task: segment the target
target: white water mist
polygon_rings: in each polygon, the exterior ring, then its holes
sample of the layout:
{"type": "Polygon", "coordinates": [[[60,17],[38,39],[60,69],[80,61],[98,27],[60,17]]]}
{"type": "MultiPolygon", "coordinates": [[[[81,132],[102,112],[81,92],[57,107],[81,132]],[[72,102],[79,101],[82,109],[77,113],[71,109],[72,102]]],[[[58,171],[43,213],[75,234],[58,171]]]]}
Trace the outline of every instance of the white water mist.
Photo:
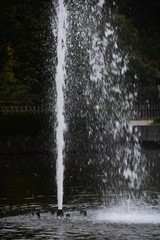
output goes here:
{"type": "Polygon", "coordinates": [[[59,0],[58,2],[57,13],[57,59],[56,80],[57,102],[57,127],[56,131],[57,151],[57,170],[56,174],[57,180],[57,191],[58,205],[58,209],[62,209],[63,205],[63,189],[64,167],[63,160],[64,138],[65,122],[64,115],[64,92],[63,92],[65,85],[65,64],[66,42],[66,24],[67,14],[65,6],[63,0],[59,0]]]}
{"type": "MultiPolygon", "coordinates": [[[[77,165],[82,169],[92,168],[96,175],[98,170],[98,175],[102,176],[99,181],[103,189],[113,189],[117,188],[117,192],[122,191],[129,188],[133,189],[139,187],[142,177],[141,170],[141,150],[138,141],[129,124],[131,110],[134,105],[134,93],[126,79],[127,74],[129,70],[129,50],[120,39],[116,20],[112,14],[111,10],[106,8],[105,2],[101,0],[93,3],[87,0],[82,4],[78,1],[74,1],[68,7],[68,17],[67,40],[68,45],[67,58],[67,73],[66,90],[67,96],[66,113],[69,124],[74,128],[77,120],[85,123],[85,129],[88,134],[86,142],[87,151],[79,139],[80,134],[75,131],[74,143],[69,139],[70,143],[68,152],[76,152],[77,165]],[[85,149],[87,153],[81,159],[81,152],[78,156],[79,149],[85,149]],[[86,156],[88,153],[88,160],[86,156]]],[[[80,123],[76,129],[81,127],[80,123]]],[[[71,130],[71,137],[73,133],[71,130]]]]}

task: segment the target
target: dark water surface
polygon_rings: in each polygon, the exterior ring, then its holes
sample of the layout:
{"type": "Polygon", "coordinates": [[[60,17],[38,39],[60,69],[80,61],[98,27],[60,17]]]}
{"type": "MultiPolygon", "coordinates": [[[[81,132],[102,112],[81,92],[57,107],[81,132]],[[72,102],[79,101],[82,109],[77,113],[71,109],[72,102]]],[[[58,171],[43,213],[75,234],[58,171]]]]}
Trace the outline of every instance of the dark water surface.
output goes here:
{"type": "Polygon", "coordinates": [[[15,155],[9,156],[5,155],[1,157],[0,180],[0,240],[11,239],[99,239],[114,240],[118,239],[127,240],[135,239],[140,240],[160,240],[160,192],[153,189],[145,190],[140,200],[135,199],[131,199],[127,193],[121,200],[117,201],[117,196],[108,191],[103,199],[100,193],[93,188],[87,188],[87,183],[76,186],[77,182],[65,179],[66,182],[72,182],[65,193],[64,200],[64,217],[56,217],[57,207],[56,189],[55,178],[55,166],[51,164],[53,160],[51,156],[35,155],[23,155],[19,156],[15,155]],[[84,210],[87,210],[87,216],[84,216],[84,210]],[[66,217],[66,214],[70,214],[70,217],[66,217]]]}
{"type": "MultiPolygon", "coordinates": [[[[70,239],[108,239],[112,240],[123,239],[129,240],[134,239],[154,240],[153,239],[160,240],[160,212],[146,212],[144,211],[140,213],[136,212],[126,212],[121,209],[117,210],[114,209],[110,210],[106,208],[93,209],[87,205],[83,204],[83,208],[87,209],[87,217],[80,213],[80,205],[76,204],[65,206],[65,212],[64,217],[58,217],[57,219],[56,213],[51,212],[51,209],[55,209],[54,205],[50,204],[50,209],[44,211],[42,205],[37,203],[33,204],[20,205],[18,211],[21,210],[20,209],[27,213],[19,214],[12,216],[3,216],[0,220],[0,239],[70,239]],[[66,217],[66,214],[70,214],[70,217],[66,217]],[[37,212],[40,213],[40,218],[37,212]]],[[[18,208],[18,206],[12,206],[12,208],[18,208]]]]}

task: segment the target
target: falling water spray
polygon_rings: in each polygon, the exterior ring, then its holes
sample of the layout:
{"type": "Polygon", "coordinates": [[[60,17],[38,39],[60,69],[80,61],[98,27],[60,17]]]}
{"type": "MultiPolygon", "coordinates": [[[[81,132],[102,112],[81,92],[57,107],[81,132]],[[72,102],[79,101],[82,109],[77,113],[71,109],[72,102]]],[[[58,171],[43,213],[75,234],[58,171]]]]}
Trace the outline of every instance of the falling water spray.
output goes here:
{"type": "MultiPolygon", "coordinates": [[[[57,129],[56,133],[57,147],[57,184],[58,214],[62,216],[63,200],[63,178],[64,168],[63,161],[64,139],[65,122],[64,115],[64,83],[66,79],[66,87],[65,91],[67,96],[66,108],[67,122],[74,123],[73,119],[76,114],[82,119],[86,118],[86,129],[88,133],[87,139],[88,143],[88,150],[90,157],[86,166],[92,165],[97,166],[102,176],[101,181],[101,185],[106,189],[111,186],[114,190],[118,185],[118,190],[128,188],[134,189],[138,184],[139,168],[141,161],[138,141],[133,142],[133,134],[129,125],[130,111],[134,101],[134,96],[125,84],[125,74],[128,69],[128,51],[123,52],[123,46],[119,47],[119,38],[116,29],[111,23],[110,12],[108,12],[108,17],[102,25],[103,12],[104,6],[104,0],[100,0],[96,3],[92,4],[86,0],[84,4],[80,4],[79,1],[74,1],[66,7],[63,0],[59,0],[57,8],[57,69],[56,73],[57,101],[57,129]],[[66,28],[67,30],[67,45],[66,42],[66,28]],[[67,78],[66,75],[65,67],[67,71],[67,78]]],[[[70,143],[70,149],[74,146],[74,152],[76,144],[70,143]]],[[[71,131],[69,126],[68,131],[71,131]]]]}
{"type": "Polygon", "coordinates": [[[64,115],[64,97],[65,77],[65,64],[66,42],[66,22],[67,14],[63,0],[59,0],[58,2],[57,11],[57,60],[56,79],[57,101],[57,127],[56,131],[57,151],[57,176],[56,174],[57,180],[57,189],[58,211],[58,215],[62,215],[63,199],[63,187],[64,169],[63,160],[64,138],[65,122],[64,115]]]}

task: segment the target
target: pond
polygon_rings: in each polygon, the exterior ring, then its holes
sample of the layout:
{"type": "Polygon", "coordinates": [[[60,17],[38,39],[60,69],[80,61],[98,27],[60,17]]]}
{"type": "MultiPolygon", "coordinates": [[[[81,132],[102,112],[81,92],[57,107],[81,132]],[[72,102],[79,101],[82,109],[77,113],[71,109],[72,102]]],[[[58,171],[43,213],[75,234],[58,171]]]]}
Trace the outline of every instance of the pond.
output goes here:
{"type": "Polygon", "coordinates": [[[141,196],[141,200],[130,198],[127,192],[122,198],[117,201],[117,195],[108,191],[103,196],[103,200],[100,193],[91,188],[86,188],[86,182],[82,185],[77,186],[72,179],[72,186],[70,185],[70,191],[65,192],[64,207],[64,217],[57,217],[57,200],[54,179],[54,167],[52,168],[50,164],[50,156],[23,155],[9,156],[1,156],[0,193],[0,239],[80,239],[106,239],[110,240],[123,239],[141,239],[160,240],[160,193],[154,189],[145,190],[141,196]]]}
{"type": "MultiPolygon", "coordinates": [[[[0,239],[113,239],[141,239],[160,240],[160,210],[146,209],[141,209],[141,211],[133,210],[129,210],[125,207],[109,208],[100,206],[90,205],[87,201],[82,203],[80,199],[82,200],[82,196],[75,196],[78,200],[64,206],[64,217],[57,217],[55,212],[56,208],[56,205],[52,204],[51,197],[49,202],[45,197],[39,196],[39,198],[31,200],[27,199],[25,204],[14,205],[12,206],[5,205],[5,207],[7,214],[0,219],[1,223],[0,230],[0,239]],[[87,209],[87,216],[84,216],[82,209],[87,209]],[[8,213],[9,208],[11,212],[8,213]]],[[[91,198],[95,198],[95,196],[85,196],[84,194],[83,199],[91,198]]]]}

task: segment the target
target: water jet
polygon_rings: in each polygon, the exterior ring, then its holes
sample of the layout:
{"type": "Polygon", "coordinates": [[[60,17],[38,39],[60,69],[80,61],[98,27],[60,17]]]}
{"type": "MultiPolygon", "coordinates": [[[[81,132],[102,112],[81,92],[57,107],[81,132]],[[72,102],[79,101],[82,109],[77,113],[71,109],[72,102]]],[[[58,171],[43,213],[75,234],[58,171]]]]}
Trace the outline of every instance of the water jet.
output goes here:
{"type": "Polygon", "coordinates": [[[66,24],[66,10],[64,4],[62,0],[58,0],[57,15],[58,20],[57,33],[57,66],[56,75],[57,105],[56,109],[57,113],[57,127],[56,131],[57,151],[57,172],[56,170],[57,177],[56,175],[57,181],[57,191],[58,207],[57,216],[63,216],[62,205],[63,207],[63,187],[64,167],[63,160],[64,138],[65,122],[64,117],[64,95],[63,91],[65,83],[65,64],[66,42],[66,30],[65,32],[66,24]]]}

